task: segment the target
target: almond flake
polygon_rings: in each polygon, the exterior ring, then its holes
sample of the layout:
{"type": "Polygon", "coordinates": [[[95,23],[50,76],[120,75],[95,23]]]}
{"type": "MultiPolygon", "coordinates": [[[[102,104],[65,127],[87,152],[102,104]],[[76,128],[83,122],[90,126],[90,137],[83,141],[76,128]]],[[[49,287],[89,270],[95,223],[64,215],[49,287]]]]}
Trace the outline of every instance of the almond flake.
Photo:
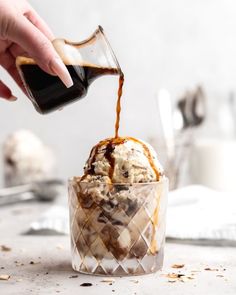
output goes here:
{"type": "Polygon", "coordinates": [[[178,281],[175,279],[169,279],[168,282],[170,283],[174,283],[178,281]]]}
{"type": "Polygon", "coordinates": [[[59,250],[64,250],[64,246],[60,244],[59,244],[55,247],[59,250]]]}
{"type": "Polygon", "coordinates": [[[203,270],[210,271],[218,271],[220,270],[216,268],[212,268],[208,267],[203,270]]]}
{"type": "Polygon", "coordinates": [[[139,283],[139,281],[137,280],[129,280],[134,283],[139,283]]]}
{"type": "Polygon", "coordinates": [[[170,273],[165,276],[172,279],[177,279],[182,277],[183,275],[184,277],[184,274],[170,273]]]}
{"type": "Polygon", "coordinates": [[[185,265],[186,264],[174,264],[170,267],[177,269],[183,268],[185,265]]]}
{"type": "Polygon", "coordinates": [[[40,264],[40,262],[30,261],[29,264],[33,265],[38,264],[40,264]]]}
{"type": "Polygon", "coordinates": [[[24,280],[20,278],[15,281],[17,282],[22,282],[24,280]]]}
{"type": "Polygon", "coordinates": [[[1,245],[0,248],[0,250],[4,252],[8,252],[12,250],[11,248],[4,245],[1,245]]]}
{"type": "Polygon", "coordinates": [[[110,283],[114,283],[115,281],[115,279],[109,278],[101,280],[101,282],[110,283]]]}
{"type": "Polygon", "coordinates": [[[184,283],[188,281],[189,281],[186,277],[182,277],[179,281],[180,281],[184,283]]]}
{"type": "Polygon", "coordinates": [[[4,275],[0,275],[0,280],[9,280],[10,279],[10,275],[6,275],[2,274],[4,275]]]}

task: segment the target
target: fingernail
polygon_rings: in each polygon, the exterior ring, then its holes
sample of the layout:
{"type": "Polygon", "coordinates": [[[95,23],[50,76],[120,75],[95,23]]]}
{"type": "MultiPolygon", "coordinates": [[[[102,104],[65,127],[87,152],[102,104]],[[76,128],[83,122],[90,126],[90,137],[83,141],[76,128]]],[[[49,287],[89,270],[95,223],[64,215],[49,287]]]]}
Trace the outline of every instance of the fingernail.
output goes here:
{"type": "Polygon", "coordinates": [[[17,97],[13,95],[12,95],[6,100],[12,101],[16,101],[17,99],[17,97]]]}
{"type": "Polygon", "coordinates": [[[67,88],[71,88],[69,87],[73,86],[73,81],[66,67],[60,58],[56,57],[52,60],[50,66],[52,70],[61,80],[67,88]]]}
{"type": "Polygon", "coordinates": [[[6,96],[4,97],[0,97],[3,98],[3,99],[8,101],[12,101],[12,102],[17,100],[17,97],[13,95],[11,95],[7,97],[6,96]]]}

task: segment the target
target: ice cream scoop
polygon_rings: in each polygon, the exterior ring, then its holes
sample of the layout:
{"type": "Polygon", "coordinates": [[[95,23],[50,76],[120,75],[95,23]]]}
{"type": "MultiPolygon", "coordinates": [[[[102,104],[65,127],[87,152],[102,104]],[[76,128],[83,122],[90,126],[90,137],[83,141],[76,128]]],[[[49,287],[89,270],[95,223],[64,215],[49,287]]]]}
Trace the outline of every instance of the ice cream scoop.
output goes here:
{"type": "Polygon", "coordinates": [[[119,137],[117,138],[109,138],[101,141],[93,147],[84,169],[84,174],[81,181],[98,181],[112,183],[141,183],[159,181],[163,174],[163,170],[161,165],[158,160],[157,155],[153,148],[148,143],[131,137],[119,137]]]}

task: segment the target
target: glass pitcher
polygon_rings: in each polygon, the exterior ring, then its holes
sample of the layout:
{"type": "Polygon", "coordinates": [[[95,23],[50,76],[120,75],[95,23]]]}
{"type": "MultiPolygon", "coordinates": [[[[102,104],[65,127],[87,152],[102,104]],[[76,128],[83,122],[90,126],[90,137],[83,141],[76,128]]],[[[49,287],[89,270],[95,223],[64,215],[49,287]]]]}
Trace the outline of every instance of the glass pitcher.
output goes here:
{"type": "Polygon", "coordinates": [[[63,107],[68,104],[84,97],[87,93],[89,85],[97,78],[103,75],[121,75],[122,73],[121,69],[113,51],[105,35],[101,26],[100,25],[91,37],[81,42],[77,43],[62,39],[56,39],[52,42],[54,47],[64,62],[70,74],[74,84],[71,88],[67,88],[57,76],[53,76],[43,71],[32,58],[18,56],[16,62],[17,68],[24,84],[29,97],[38,112],[44,114],[63,107]]]}

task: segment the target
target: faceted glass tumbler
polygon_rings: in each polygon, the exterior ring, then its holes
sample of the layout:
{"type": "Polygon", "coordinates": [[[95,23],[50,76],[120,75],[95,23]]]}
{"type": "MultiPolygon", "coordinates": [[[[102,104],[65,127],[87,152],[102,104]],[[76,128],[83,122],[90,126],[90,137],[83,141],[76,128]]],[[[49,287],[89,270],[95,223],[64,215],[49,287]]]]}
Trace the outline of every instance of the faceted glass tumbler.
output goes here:
{"type": "Polygon", "coordinates": [[[71,237],[72,257],[72,265],[73,269],[82,273],[90,274],[115,276],[136,275],[148,274],[156,271],[162,268],[163,260],[165,237],[165,222],[167,201],[168,183],[168,179],[164,178],[158,182],[130,184],[110,184],[98,182],[86,182],[80,181],[80,178],[75,177],[69,180],[70,233],[71,237]]]}

